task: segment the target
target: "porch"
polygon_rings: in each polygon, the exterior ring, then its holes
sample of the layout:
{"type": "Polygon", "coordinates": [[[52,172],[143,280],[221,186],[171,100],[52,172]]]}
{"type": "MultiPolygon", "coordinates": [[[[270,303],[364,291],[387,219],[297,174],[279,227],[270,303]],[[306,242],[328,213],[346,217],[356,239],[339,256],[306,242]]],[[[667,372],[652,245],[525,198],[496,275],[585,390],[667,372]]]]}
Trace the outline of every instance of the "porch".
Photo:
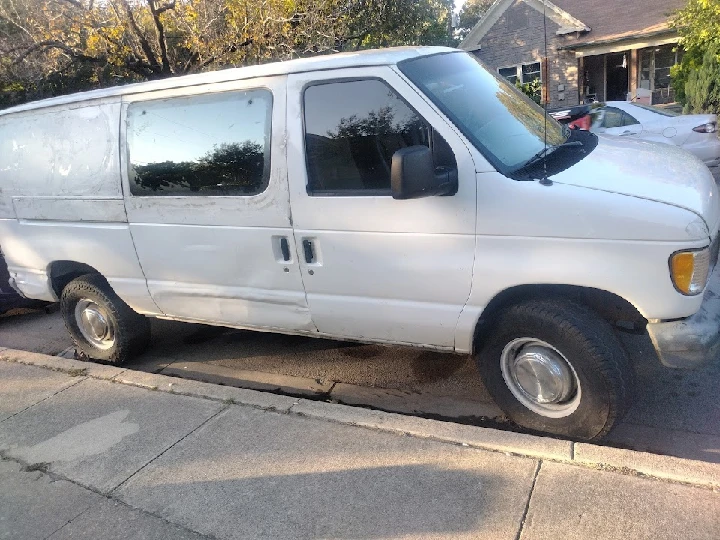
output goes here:
{"type": "Polygon", "coordinates": [[[620,43],[610,49],[598,47],[574,50],[578,61],[580,103],[635,100],[647,104],[657,105],[675,103],[674,91],[671,86],[670,71],[672,66],[680,62],[682,58],[682,51],[676,42],[678,38],[672,38],[672,42],[656,44],[639,43],[629,44],[624,49],[620,43]]]}

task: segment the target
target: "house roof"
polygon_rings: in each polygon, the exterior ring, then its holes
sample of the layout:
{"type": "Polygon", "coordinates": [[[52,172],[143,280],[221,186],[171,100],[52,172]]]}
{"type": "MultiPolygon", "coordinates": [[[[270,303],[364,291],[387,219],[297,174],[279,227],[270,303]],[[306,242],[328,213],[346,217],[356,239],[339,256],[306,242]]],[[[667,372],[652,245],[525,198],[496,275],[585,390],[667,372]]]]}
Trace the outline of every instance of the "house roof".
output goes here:
{"type": "MultiPolygon", "coordinates": [[[[687,5],[687,0],[551,0],[545,0],[545,11],[548,17],[560,27],[556,33],[560,35],[576,32],[580,33],[566,48],[587,44],[619,41],[636,37],[640,35],[655,35],[672,32],[667,19],[674,11],[687,5]]],[[[516,0],[496,0],[463,42],[460,47],[467,50],[476,49],[484,36],[516,0]]],[[[543,0],[520,0],[538,11],[543,12],[543,0]]]]}
{"type": "Polygon", "coordinates": [[[555,4],[559,7],[582,19],[592,30],[588,33],[580,36],[574,43],[578,44],[635,38],[638,34],[647,35],[671,31],[668,20],[674,11],[687,5],[687,0],[612,0],[603,2],[596,0],[554,0],[555,4]]]}
{"type": "MultiPolygon", "coordinates": [[[[549,19],[556,23],[559,27],[555,34],[562,35],[577,32],[587,32],[591,29],[582,21],[572,15],[566,10],[549,0],[521,0],[539,12],[545,13],[549,19]]],[[[476,48],[480,41],[502,16],[506,10],[514,4],[516,0],[496,0],[494,2],[460,45],[462,49],[471,50],[476,48]]]]}

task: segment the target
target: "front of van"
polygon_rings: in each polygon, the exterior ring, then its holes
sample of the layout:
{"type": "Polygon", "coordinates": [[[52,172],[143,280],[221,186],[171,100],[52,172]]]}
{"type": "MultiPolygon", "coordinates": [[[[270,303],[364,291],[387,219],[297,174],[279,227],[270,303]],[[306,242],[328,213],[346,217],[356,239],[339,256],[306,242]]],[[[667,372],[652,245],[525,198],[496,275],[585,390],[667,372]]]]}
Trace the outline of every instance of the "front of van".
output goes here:
{"type": "MultiPolygon", "coordinates": [[[[665,265],[666,278],[660,284],[638,283],[637,288],[645,291],[644,297],[653,300],[645,302],[642,295],[632,298],[620,295],[633,304],[648,322],[647,329],[662,362],[672,367],[691,367],[710,357],[720,344],[720,278],[712,274],[718,256],[720,217],[720,203],[717,186],[707,167],[693,156],[675,147],[644,141],[631,141],[569,129],[544,114],[542,108],[486,68],[471,54],[447,51],[402,61],[398,65],[399,71],[440,109],[497,172],[517,182],[538,182],[545,185],[553,184],[616,195],[616,204],[608,205],[614,227],[622,235],[614,237],[619,243],[638,239],[631,225],[642,217],[626,215],[638,207],[626,203],[628,197],[642,201],[644,208],[653,208],[642,239],[655,245],[667,245],[667,254],[655,263],[665,265]],[[662,219],[666,207],[667,220],[662,219]]],[[[587,210],[598,204],[589,193],[586,198],[587,210]]],[[[594,238],[607,239],[605,230],[594,238]]],[[[583,212],[582,207],[573,207],[573,212],[583,212]]]]}

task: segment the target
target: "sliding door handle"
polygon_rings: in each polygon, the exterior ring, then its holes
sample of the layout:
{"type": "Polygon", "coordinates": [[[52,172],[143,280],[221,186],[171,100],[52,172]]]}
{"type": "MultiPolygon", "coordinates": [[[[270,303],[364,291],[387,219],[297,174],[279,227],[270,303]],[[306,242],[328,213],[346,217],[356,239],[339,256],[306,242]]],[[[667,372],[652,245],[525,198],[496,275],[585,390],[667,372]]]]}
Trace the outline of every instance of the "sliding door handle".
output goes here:
{"type": "Polygon", "coordinates": [[[308,239],[303,239],[302,243],[303,245],[304,254],[306,263],[311,263],[315,262],[315,255],[313,247],[313,241],[308,239]]]}
{"type": "Polygon", "coordinates": [[[291,260],[291,258],[288,239],[286,237],[282,237],[280,240],[280,248],[283,259],[286,262],[291,260]]]}

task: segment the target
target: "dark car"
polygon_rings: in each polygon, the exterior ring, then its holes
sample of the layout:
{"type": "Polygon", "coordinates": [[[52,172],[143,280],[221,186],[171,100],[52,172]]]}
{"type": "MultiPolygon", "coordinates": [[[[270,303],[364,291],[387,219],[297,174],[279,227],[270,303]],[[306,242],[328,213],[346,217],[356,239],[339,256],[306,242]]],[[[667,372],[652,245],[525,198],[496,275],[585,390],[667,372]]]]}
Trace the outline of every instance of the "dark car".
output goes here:
{"type": "Polygon", "coordinates": [[[553,118],[562,124],[565,124],[574,129],[590,130],[592,119],[591,121],[592,106],[585,104],[556,110],[548,112],[553,118]]]}

